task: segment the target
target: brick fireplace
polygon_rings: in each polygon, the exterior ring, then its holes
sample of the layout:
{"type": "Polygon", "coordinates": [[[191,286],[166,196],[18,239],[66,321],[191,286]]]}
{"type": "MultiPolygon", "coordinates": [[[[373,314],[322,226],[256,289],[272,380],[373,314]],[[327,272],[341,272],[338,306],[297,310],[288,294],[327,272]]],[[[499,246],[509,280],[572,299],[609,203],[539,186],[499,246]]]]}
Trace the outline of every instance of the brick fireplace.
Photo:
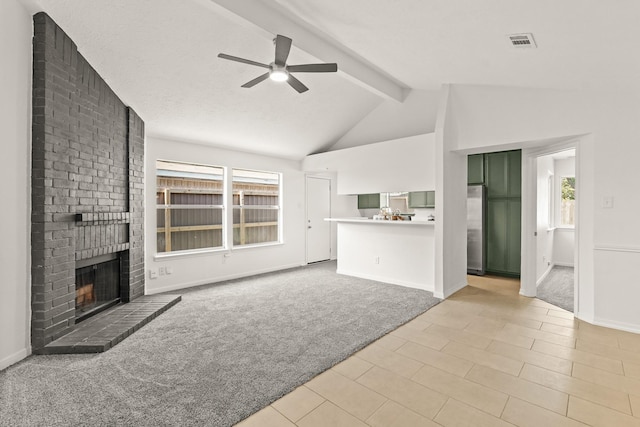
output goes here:
{"type": "Polygon", "coordinates": [[[144,294],[144,215],[143,192],[144,157],[144,123],[132,109],[124,104],[78,51],[76,45],[48,15],[40,13],[34,16],[33,62],[32,187],[32,306],[31,339],[33,351],[37,353],[47,344],[73,331],[78,319],[76,311],[78,304],[89,304],[92,298],[97,299],[93,284],[76,287],[76,270],[117,259],[117,284],[119,301],[128,302],[144,294]]]}

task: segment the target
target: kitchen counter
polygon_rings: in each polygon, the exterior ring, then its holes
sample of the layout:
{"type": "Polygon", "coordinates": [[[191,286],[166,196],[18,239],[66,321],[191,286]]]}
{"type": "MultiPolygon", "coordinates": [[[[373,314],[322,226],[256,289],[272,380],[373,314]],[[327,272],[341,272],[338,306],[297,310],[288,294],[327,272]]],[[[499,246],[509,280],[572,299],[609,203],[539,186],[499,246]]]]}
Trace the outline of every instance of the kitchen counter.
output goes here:
{"type": "Polygon", "coordinates": [[[421,289],[433,292],[435,281],[435,221],[406,221],[376,220],[359,217],[348,218],[328,218],[324,220],[335,222],[337,226],[337,273],[357,277],[421,289]]]}
{"type": "Polygon", "coordinates": [[[399,220],[374,220],[369,218],[361,217],[348,217],[344,218],[325,218],[325,221],[339,222],[358,223],[374,224],[387,225],[424,225],[433,226],[435,223],[435,221],[421,221],[399,220]]]}

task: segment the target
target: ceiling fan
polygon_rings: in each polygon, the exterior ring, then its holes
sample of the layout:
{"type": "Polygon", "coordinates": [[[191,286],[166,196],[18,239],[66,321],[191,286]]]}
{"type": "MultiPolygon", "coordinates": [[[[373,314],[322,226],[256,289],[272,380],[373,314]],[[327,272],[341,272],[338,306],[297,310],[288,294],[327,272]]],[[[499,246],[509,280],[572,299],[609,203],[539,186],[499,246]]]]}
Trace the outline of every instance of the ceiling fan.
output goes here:
{"type": "Polygon", "coordinates": [[[285,64],[291,48],[292,39],[278,34],[274,40],[275,48],[275,60],[268,65],[250,60],[222,53],[218,54],[219,58],[230,60],[269,69],[269,71],[242,85],[243,88],[249,88],[269,78],[275,81],[287,81],[297,92],[302,93],[308,90],[306,86],[291,74],[298,72],[337,72],[337,63],[331,63],[310,64],[292,65],[285,64]]]}

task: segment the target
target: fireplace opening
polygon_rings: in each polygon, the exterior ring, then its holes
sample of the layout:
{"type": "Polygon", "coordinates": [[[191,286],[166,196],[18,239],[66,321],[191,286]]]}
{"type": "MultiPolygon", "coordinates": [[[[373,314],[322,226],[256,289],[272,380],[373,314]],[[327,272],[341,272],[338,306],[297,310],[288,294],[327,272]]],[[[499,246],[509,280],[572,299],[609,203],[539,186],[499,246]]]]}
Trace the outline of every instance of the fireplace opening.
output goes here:
{"type": "Polygon", "coordinates": [[[120,285],[121,267],[120,257],[116,254],[111,254],[76,262],[76,308],[75,312],[76,316],[76,323],[86,319],[120,302],[120,285]]]}

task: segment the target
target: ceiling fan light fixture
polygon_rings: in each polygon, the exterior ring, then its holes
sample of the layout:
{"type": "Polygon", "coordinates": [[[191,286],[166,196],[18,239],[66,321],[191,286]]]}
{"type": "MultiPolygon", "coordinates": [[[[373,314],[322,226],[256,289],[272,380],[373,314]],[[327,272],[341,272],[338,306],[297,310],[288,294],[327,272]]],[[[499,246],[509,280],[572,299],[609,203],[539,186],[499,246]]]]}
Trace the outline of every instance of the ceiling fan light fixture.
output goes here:
{"type": "Polygon", "coordinates": [[[270,71],[269,76],[270,79],[277,82],[283,82],[288,80],[289,75],[287,71],[283,69],[275,69],[270,71]]]}

